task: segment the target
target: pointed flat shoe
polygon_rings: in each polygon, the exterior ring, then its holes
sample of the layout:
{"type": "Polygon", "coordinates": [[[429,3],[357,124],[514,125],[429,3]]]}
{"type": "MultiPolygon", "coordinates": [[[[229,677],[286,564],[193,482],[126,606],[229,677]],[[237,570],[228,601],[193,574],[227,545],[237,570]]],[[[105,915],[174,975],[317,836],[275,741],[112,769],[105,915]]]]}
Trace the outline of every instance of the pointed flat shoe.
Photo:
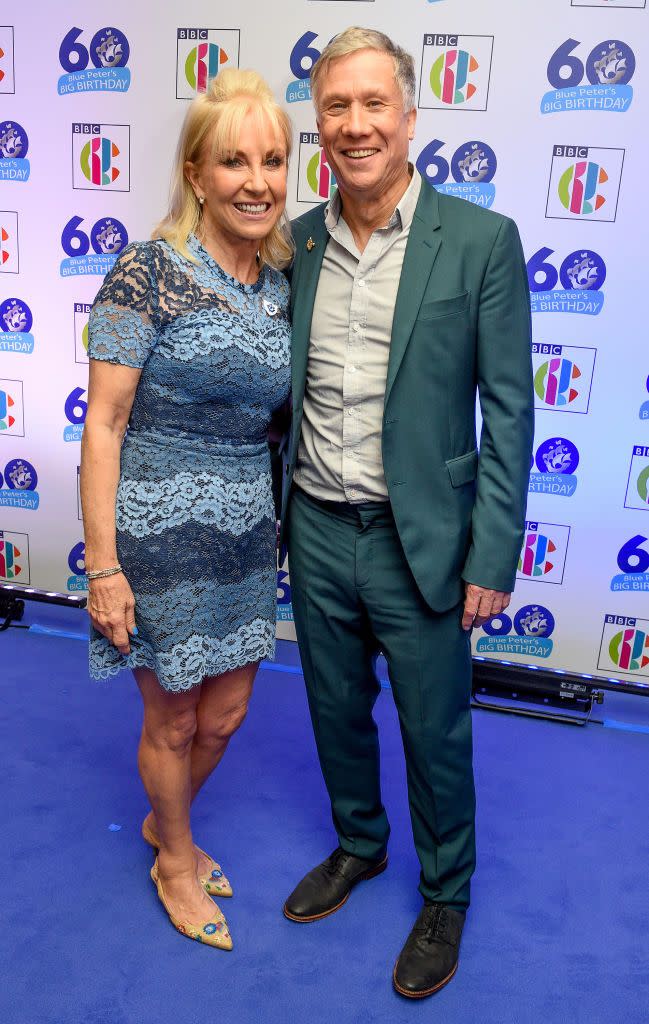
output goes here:
{"type": "Polygon", "coordinates": [[[158,896],[168,915],[171,922],[180,933],[191,939],[213,947],[229,951],[234,947],[225,917],[216,904],[214,906],[214,915],[200,927],[181,920],[174,915],[168,906],[158,871],[157,858],[150,873],[157,890],[158,896]]]}
{"type": "MultiPolygon", "coordinates": [[[[209,854],[197,847],[195,847],[206,859],[210,861],[210,867],[207,872],[199,876],[199,880],[207,893],[212,896],[229,897],[233,896],[233,891],[229,881],[223,872],[220,865],[211,858],[209,854]]],[[[159,848],[158,844],[153,834],[147,826],[143,823],[141,832],[145,841],[157,851],[159,848]]]]}

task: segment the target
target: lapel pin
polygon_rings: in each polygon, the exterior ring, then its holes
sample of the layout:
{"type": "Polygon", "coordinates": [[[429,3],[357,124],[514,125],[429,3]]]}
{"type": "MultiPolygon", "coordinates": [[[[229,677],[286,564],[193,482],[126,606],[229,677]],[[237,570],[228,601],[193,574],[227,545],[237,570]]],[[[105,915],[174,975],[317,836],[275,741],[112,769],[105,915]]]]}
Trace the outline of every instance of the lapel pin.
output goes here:
{"type": "Polygon", "coordinates": [[[309,237],[306,243],[306,245],[307,251],[311,252],[315,246],[315,243],[311,236],[309,237]]]}
{"type": "Polygon", "coordinates": [[[279,307],[277,304],[273,303],[266,299],[263,299],[263,307],[267,315],[273,317],[277,315],[279,311],[279,307]]]}

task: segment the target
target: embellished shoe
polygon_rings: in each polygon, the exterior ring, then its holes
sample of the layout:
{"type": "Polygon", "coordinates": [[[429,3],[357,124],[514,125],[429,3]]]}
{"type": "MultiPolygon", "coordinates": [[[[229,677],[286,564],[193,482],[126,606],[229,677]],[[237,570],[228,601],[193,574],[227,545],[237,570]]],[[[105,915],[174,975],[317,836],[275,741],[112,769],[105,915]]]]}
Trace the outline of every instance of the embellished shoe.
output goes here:
{"type": "MultiPolygon", "coordinates": [[[[233,896],[233,890],[227,878],[222,871],[221,866],[212,859],[209,854],[197,847],[195,847],[197,851],[210,861],[210,867],[208,871],[198,876],[199,880],[207,893],[212,896],[229,897],[233,896]]],[[[149,828],[143,823],[141,832],[145,841],[157,851],[159,847],[157,842],[149,828]]]]}
{"type": "Polygon", "coordinates": [[[200,926],[193,925],[187,922],[183,922],[174,915],[168,906],[158,872],[157,857],[150,873],[153,881],[157,888],[158,896],[166,911],[172,924],[180,933],[193,940],[224,950],[232,950],[233,944],[226,920],[218,906],[214,905],[214,914],[212,918],[200,926]]]}

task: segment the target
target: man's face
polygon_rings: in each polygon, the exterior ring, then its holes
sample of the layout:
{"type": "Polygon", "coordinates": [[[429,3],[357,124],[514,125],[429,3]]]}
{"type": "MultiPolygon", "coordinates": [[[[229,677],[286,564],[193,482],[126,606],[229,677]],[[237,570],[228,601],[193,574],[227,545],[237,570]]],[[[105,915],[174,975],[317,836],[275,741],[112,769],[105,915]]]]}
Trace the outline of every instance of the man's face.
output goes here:
{"type": "Polygon", "coordinates": [[[408,145],[414,134],[416,111],[404,112],[401,91],[395,79],[393,59],[387,54],[367,48],[332,61],[320,85],[317,120],[321,143],[342,192],[369,200],[377,200],[407,172],[408,145]]]}

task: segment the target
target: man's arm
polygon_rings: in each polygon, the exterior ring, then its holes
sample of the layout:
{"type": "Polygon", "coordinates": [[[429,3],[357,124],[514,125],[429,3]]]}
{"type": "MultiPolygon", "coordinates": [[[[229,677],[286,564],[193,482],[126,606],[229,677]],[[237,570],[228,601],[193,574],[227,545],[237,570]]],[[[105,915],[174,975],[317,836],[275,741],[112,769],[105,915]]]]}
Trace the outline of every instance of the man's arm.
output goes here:
{"type": "Polygon", "coordinates": [[[507,606],[513,586],[523,537],[534,426],[534,407],[531,350],[531,322],[528,281],[523,253],[516,225],[506,218],[499,228],[486,268],[479,299],[477,353],[477,376],[480,405],[483,419],[476,496],[472,519],[472,542],[462,575],[467,585],[464,626],[478,625],[507,606]]]}

